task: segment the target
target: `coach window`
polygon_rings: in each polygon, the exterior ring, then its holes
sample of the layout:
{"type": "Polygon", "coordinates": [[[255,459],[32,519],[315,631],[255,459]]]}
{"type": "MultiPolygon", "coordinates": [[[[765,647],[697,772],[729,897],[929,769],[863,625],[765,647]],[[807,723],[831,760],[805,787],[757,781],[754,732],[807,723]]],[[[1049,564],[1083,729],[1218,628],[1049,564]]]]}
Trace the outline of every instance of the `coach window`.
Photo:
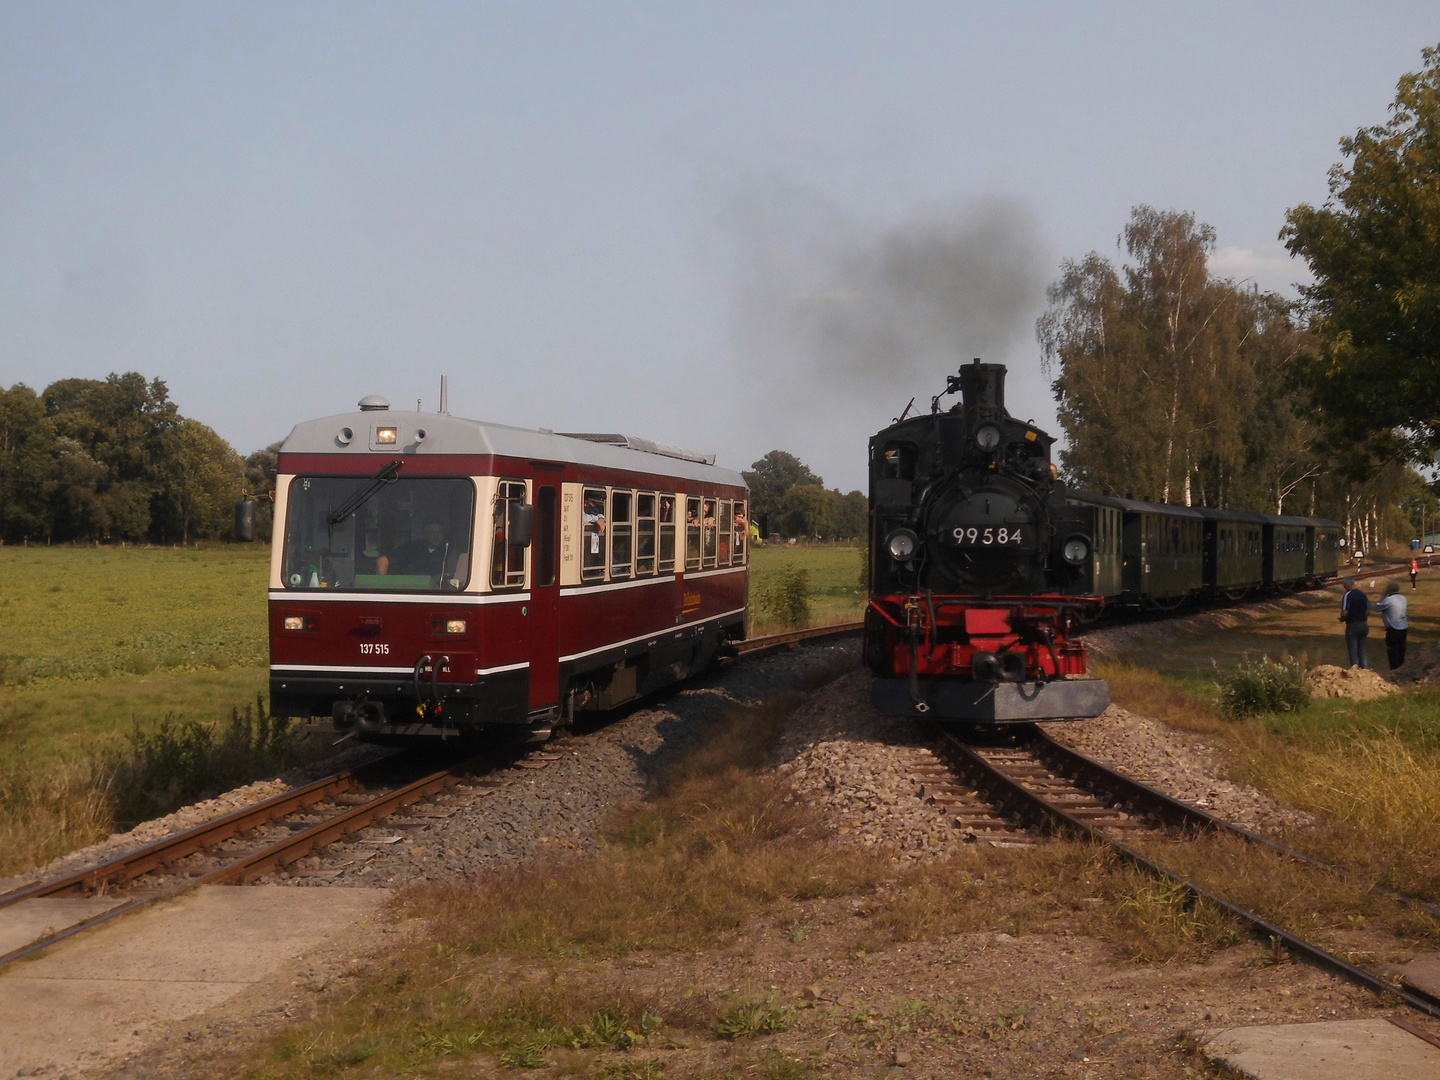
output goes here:
{"type": "Polygon", "coordinates": [[[732,503],[728,500],[721,500],[718,507],[717,530],[717,561],[719,566],[729,566],[731,561],[732,523],[732,503]]]}
{"type": "Polygon", "coordinates": [[[627,490],[611,490],[611,511],[608,524],[610,539],[610,575],[612,579],[627,579],[632,576],[633,548],[633,513],[634,493],[627,490]]]}
{"type": "Polygon", "coordinates": [[[656,496],[652,493],[636,493],[636,558],[635,567],[637,576],[653,574],[655,566],[656,521],[655,519],[656,496]]]}
{"type": "Polygon", "coordinates": [[[526,491],[524,480],[502,480],[498,482],[493,511],[493,536],[491,586],[498,589],[524,586],[525,573],[525,546],[509,542],[508,525],[514,516],[514,509],[524,503],[526,491]]]}
{"type": "Polygon", "coordinates": [[[602,580],[605,573],[606,493],[604,488],[585,488],[583,494],[582,580],[602,580]]]}
{"type": "Polygon", "coordinates": [[[745,502],[737,501],[734,505],[733,524],[734,536],[732,560],[735,565],[743,565],[745,561],[745,556],[748,537],[748,521],[745,502]]]}
{"type": "Polygon", "coordinates": [[[704,498],[703,502],[702,515],[702,543],[703,565],[706,569],[714,568],[716,564],[717,551],[716,542],[716,526],[717,500],[713,498],[704,498]]]}
{"type": "Polygon", "coordinates": [[[662,573],[673,573],[675,565],[676,527],[676,495],[658,495],[658,551],[657,572],[662,573]]]}
{"type": "Polygon", "coordinates": [[[701,566],[701,501],[697,496],[686,499],[685,542],[685,571],[699,570],[701,566]]]}

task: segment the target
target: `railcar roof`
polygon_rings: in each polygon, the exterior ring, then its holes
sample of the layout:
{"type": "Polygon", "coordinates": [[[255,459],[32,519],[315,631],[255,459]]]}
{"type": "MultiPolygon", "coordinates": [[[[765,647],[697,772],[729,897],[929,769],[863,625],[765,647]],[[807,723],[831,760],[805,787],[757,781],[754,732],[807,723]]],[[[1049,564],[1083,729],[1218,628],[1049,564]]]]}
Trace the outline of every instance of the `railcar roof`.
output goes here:
{"type": "Polygon", "coordinates": [[[281,454],[329,454],[372,457],[497,456],[588,465],[605,468],[648,473],[729,486],[747,487],[739,472],[710,464],[700,455],[640,439],[616,435],[592,436],[568,435],[460,418],[445,414],[409,412],[384,409],[339,414],[297,424],[281,445],[281,454]],[[396,443],[373,446],[374,428],[397,427],[396,443]],[[346,428],[352,433],[347,443],[342,437],[346,428]]]}
{"type": "Polygon", "coordinates": [[[1310,526],[1340,528],[1340,524],[1332,520],[1315,517],[1281,516],[1252,512],[1218,510],[1205,507],[1186,507],[1108,496],[1072,488],[1066,496],[1078,502],[1107,506],[1128,512],[1159,514],[1182,517],[1199,517],[1214,520],[1233,520],[1274,525],[1310,526]]]}
{"type": "Polygon", "coordinates": [[[1107,506],[1134,513],[1147,513],[1166,516],[1198,518],[1203,517],[1196,509],[1187,507],[1103,495],[1081,490],[1071,490],[1067,497],[1079,502],[1107,506]]]}

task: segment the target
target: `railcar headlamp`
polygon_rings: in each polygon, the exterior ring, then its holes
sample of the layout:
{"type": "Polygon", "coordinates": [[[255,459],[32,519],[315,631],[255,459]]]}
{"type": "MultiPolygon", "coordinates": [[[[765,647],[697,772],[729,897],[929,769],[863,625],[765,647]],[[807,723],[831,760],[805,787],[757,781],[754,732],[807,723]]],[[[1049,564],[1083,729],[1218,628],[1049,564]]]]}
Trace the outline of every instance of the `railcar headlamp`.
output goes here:
{"type": "Polygon", "coordinates": [[[467,633],[467,621],[463,619],[434,620],[431,631],[436,634],[444,634],[455,635],[467,633]]]}
{"type": "Polygon", "coordinates": [[[919,539],[916,533],[909,529],[903,528],[892,531],[886,539],[885,546],[892,558],[898,561],[905,561],[913,557],[919,545],[919,539]]]}
{"type": "Polygon", "coordinates": [[[977,447],[984,452],[991,452],[997,448],[1001,440],[1001,433],[999,427],[990,423],[980,425],[975,431],[974,437],[977,447]]]}
{"type": "Polygon", "coordinates": [[[1077,566],[1082,564],[1089,558],[1091,546],[1088,538],[1078,534],[1067,538],[1062,547],[1062,556],[1067,563],[1077,566]]]}
{"type": "Polygon", "coordinates": [[[376,444],[389,445],[397,444],[398,434],[398,429],[394,427],[379,427],[376,431],[376,435],[375,440],[376,444]]]}
{"type": "Polygon", "coordinates": [[[316,629],[318,624],[315,616],[303,616],[293,615],[283,617],[283,628],[288,631],[312,631],[316,629]]]}

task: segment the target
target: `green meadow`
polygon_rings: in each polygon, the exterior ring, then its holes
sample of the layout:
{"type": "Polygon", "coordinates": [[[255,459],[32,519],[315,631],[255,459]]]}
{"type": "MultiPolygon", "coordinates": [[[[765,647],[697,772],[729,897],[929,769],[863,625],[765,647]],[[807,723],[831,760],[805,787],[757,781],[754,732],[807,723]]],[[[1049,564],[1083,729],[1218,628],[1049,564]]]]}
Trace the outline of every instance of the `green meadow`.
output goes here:
{"type": "Polygon", "coordinates": [[[750,583],[752,636],[783,631],[788,628],[765,610],[759,600],[776,580],[795,570],[804,570],[808,578],[810,605],[810,624],[816,626],[857,621],[863,616],[866,592],[860,581],[862,549],[850,546],[812,545],[790,546],[776,543],[752,547],[750,583]]]}
{"type": "Polygon", "coordinates": [[[39,762],[58,752],[82,750],[169,714],[211,721],[229,713],[231,705],[249,703],[266,685],[266,586],[268,547],[218,546],[203,548],[0,547],[0,764],[22,758],[39,762]]]}

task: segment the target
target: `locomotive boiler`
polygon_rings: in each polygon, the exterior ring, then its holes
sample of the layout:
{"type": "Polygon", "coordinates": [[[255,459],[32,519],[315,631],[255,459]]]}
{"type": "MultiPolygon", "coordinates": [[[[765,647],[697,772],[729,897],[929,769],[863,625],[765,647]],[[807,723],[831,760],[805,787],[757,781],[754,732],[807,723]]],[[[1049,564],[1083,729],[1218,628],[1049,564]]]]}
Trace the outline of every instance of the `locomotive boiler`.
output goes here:
{"type": "Polygon", "coordinates": [[[865,621],[864,658],[876,677],[871,699],[884,713],[983,724],[1086,718],[1099,715],[1110,702],[1107,683],[1087,676],[1087,653],[1077,631],[1082,616],[1099,610],[1105,601],[1095,593],[1094,508],[1070,502],[1050,457],[1054,438],[1006,412],[1004,397],[1005,366],[977,361],[948,378],[946,389],[932,400],[930,413],[899,420],[870,440],[870,589],[865,621]],[[958,392],[960,401],[943,410],[942,399],[958,392]]]}

